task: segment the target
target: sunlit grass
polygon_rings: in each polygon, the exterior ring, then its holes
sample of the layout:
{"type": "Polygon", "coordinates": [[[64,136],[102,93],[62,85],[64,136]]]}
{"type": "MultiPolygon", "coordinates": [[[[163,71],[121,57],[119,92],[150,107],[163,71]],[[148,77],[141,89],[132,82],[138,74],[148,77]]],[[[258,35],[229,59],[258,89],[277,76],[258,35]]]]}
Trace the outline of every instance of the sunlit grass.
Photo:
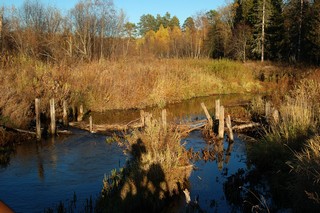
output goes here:
{"type": "Polygon", "coordinates": [[[94,61],[90,63],[81,62],[69,65],[61,64],[55,66],[21,56],[17,56],[11,66],[0,69],[0,88],[3,92],[0,97],[0,107],[3,115],[8,117],[17,126],[26,125],[33,117],[33,104],[35,98],[41,98],[41,108],[44,113],[48,112],[47,107],[50,98],[56,98],[57,109],[61,108],[64,99],[71,105],[83,104],[85,108],[94,111],[101,111],[113,109],[143,108],[147,106],[158,106],[162,107],[169,103],[177,102],[195,97],[221,94],[255,92],[264,90],[257,78],[254,71],[246,67],[243,63],[227,60],[191,59],[173,59],[141,58],[131,58],[114,60],[94,61]]]}
{"type": "MultiPolygon", "coordinates": [[[[320,203],[318,195],[320,192],[320,175],[319,171],[320,167],[320,157],[319,120],[320,116],[319,111],[319,94],[320,84],[319,79],[304,79],[297,84],[293,88],[283,99],[279,106],[280,118],[279,122],[270,122],[265,128],[259,143],[250,145],[248,154],[249,158],[257,167],[261,171],[268,175],[274,195],[278,199],[284,202],[291,202],[290,207],[294,207],[295,211],[300,211],[305,208],[309,211],[313,211],[318,208],[314,203],[320,203]],[[290,199],[288,199],[282,194],[290,194],[290,199]]],[[[258,112],[263,112],[261,101],[256,101],[254,109],[258,112]]]]}
{"type": "Polygon", "coordinates": [[[188,179],[191,173],[192,167],[190,163],[185,149],[181,144],[181,137],[178,132],[169,129],[164,129],[161,123],[156,120],[151,120],[143,130],[135,130],[132,134],[128,135],[123,139],[117,139],[121,145],[125,146],[126,153],[130,156],[129,160],[123,170],[119,172],[113,171],[111,175],[103,180],[104,186],[102,192],[102,196],[97,205],[97,208],[108,209],[111,211],[127,211],[131,212],[136,211],[143,211],[143,209],[152,209],[157,212],[164,208],[165,203],[174,196],[179,195],[186,187],[188,179]]]}

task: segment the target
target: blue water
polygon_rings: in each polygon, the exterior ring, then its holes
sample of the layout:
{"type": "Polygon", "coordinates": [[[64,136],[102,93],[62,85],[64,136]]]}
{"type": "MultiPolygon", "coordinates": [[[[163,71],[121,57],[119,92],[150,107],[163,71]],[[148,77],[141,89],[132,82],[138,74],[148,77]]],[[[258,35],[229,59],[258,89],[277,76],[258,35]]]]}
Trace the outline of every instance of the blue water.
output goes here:
{"type": "MultiPolygon", "coordinates": [[[[77,205],[76,212],[83,207],[85,202],[90,196],[95,197],[101,192],[103,179],[105,174],[110,174],[111,170],[125,166],[126,157],[116,143],[106,144],[106,136],[80,131],[75,135],[44,140],[37,143],[18,145],[16,151],[11,157],[10,164],[5,167],[0,167],[0,198],[17,212],[42,212],[47,208],[54,208],[61,201],[67,206],[73,198],[75,192],[77,199],[77,205]]],[[[236,136],[232,147],[229,161],[226,156],[229,143],[224,139],[219,148],[221,156],[218,163],[218,158],[212,161],[197,160],[192,162],[195,168],[190,177],[190,193],[192,201],[198,199],[200,208],[208,212],[229,212],[234,210],[234,206],[227,200],[223,189],[223,185],[231,175],[235,174],[240,169],[247,170],[245,143],[236,136]]],[[[182,104],[172,105],[168,112],[169,119],[178,121],[185,120],[204,119],[204,115],[198,99],[182,104]]],[[[207,145],[202,136],[200,131],[195,131],[183,140],[187,149],[191,147],[196,151],[206,148],[214,149],[214,145],[207,145]]],[[[212,114],[214,104],[214,98],[210,97],[203,100],[212,114]]],[[[112,112],[107,117],[108,122],[112,122],[112,112]]],[[[140,116],[136,111],[132,117],[140,116]]],[[[101,123],[105,120],[101,117],[101,123]]],[[[102,116],[97,113],[97,117],[102,116]]]]}
{"type": "Polygon", "coordinates": [[[102,189],[102,181],[105,174],[109,174],[111,170],[124,165],[125,161],[125,157],[122,151],[115,143],[109,145],[105,141],[106,136],[98,135],[92,135],[83,132],[83,134],[71,136],[64,139],[51,139],[37,143],[18,146],[16,152],[12,157],[9,165],[5,168],[0,168],[0,199],[6,203],[17,212],[42,212],[46,208],[53,208],[61,201],[67,204],[73,199],[75,192],[77,199],[77,205],[82,206],[87,198],[96,197],[102,189]]]}
{"type": "MultiPolygon", "coordinates": [[[[236,173],[240,169],[247,170],[246,151],[245,143],[236,136],[232,148],[230,155],[230,159],[226,160],[229,143],[225,140],[223,142],[222,158],[218,160],[218,156],[214,161],[210,161],[198,160],[193,162],[196,169],[192,172],[190,179],[191,184],[190,189],[190,194],[191,200],[196,200],[197,196],[200,208],[208,212],[230,212],[233,207],[226,199],[223,189],[223,183],[227,181],[227,177],[236,173]],[[222,166],[219,170],[219,161],[222,166]]],[[[188,138],[184,139],[187,141],[186,148],[193,147],[194,151],[198,151],[206,147],[211,148],[215,145],[208,146],[202,137],[200,131],[196,131],[191,133],[188,138]]]]}

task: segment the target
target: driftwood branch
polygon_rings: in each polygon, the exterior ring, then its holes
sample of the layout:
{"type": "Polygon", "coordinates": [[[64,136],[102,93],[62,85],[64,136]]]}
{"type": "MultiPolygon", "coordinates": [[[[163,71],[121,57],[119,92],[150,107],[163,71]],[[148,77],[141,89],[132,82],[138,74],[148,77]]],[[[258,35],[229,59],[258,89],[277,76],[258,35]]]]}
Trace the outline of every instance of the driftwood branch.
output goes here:
{"type": "Polygon", "coordinates": [[[29,134],[36,135],[36,132],[28,131],[29,130],[24,130],[16,128],[13,128],[2,125],[0,125],[0,128],[1,126],[4,130],[8,131],[17,132],[29,134]]]}
{"type": "Polygon", "coordinates": [[[232,130],[242,130],[247,128],[251,128],[261,126],[259,123],[248,123],[250,124],[246,124],[236,125],[232,127],[232,130]]]}

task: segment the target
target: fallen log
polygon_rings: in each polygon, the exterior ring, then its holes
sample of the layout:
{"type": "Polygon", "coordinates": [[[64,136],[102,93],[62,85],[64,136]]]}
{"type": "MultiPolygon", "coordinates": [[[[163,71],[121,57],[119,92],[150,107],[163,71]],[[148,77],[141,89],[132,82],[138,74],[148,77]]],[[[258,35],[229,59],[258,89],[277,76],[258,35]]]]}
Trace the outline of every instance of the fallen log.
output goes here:
{"type": "Polygon", "coordinates": [[[26,130],[19,129],[17,128],[7,127],[3,125],[1,125],[2,128],[7,131],[17,132],[29,134],[36,135],[36,132],[34,132],[26,130]]]}
{"type": "Polygon", "coordinates": [[[255,122],[247,124],[236,125],[232,127],[232,130],[242,130],[247,128],[251,128],[261,126],[259,123],[253,123],[255,122]]]}
{"type": "MultiPolygon", "coordinates": [[[[130,129],[134,129],[143,127],[143,124],[140,122],[134,123],[130,122],[127,124],[93,124],[92,126],[93,132],[97,132],[112,131],[124,131],[130,129]]],[[[82,122],[70,122],[69,124],[70,126],[85,130],[90,131],[90,125],[86,123],[82,122]]]]}
{"type": "MultiPolygon", "coordinates": [[[[27,130],[25,130],[17,128],[8,127],[3,125],[0,125],[0,127],[4,129],[6,131],[16,132],[21,133],[27,134],[36,135],[36,132],[31,131],[27,130]]],[[[57,130],[56,132],[60,134],[74,134],[71,131],[67,130],[57,130]]]]}

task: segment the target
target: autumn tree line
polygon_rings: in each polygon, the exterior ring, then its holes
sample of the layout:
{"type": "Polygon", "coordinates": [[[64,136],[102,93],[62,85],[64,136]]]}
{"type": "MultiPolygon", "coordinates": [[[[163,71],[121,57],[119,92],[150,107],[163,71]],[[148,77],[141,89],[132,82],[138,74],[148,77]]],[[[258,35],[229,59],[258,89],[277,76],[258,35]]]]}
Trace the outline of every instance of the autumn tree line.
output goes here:
{"type": "Polygon", "coordinates": [[[235,0],[231,3],[216,10],[201,12],[187,18],[183,23],[175,16],[168,14],[154,16],[150,14],[142,15],[138,24],[128,22],[124,12],[116,10],[112,0],[81,0],[69,11],[63,12],[53,6],[46,6],[37,0],[25,0],[21,8],[8,7],[0,9],[0,43],[1,61],[4,65],[10,63],[11,56],[27,56],[52,63],[83,60],[88,61],[112,58],[139,56],[174,57],[178,58],[185,57],[197,58],[201,57],[216,58],[230,58],[244,61],[249,60],[267,60],[293,62],[304,62],[316,64],[320,64],[320,0],[235,0]]]}

